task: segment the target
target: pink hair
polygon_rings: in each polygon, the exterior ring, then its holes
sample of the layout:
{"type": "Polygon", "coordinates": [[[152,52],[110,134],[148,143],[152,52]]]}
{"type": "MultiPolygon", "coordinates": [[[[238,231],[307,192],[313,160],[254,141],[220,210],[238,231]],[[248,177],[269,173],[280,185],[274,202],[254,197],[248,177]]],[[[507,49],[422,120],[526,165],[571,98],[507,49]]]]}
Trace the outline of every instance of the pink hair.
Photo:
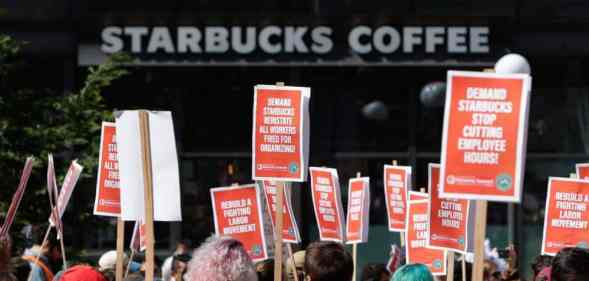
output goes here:
{"type": "Polygon", "coordinates": [[[212,235],[199,248],[194,251],[192,258],[188,266],[187,281],[257,281],[257,276],[252,262],[244,248],[241,242],[229,237],[220,237],[212,235]]]}

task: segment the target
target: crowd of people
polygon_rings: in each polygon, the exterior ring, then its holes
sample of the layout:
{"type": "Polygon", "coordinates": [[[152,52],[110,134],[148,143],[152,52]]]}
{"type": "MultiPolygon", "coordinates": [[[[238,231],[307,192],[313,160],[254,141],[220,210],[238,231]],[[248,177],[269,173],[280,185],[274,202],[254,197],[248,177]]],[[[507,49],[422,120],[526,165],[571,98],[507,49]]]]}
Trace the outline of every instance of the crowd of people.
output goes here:
{"type": "MultiPolygon", "coordinates": [[[[252,262],[241,242],[229,237],[211,236],[193,251],[189,241],[180,241],[173,255],[166,259],[158,269],[155,280],[162,281],[263,281],[274,280],[274,261],[271,259],[256,263],[252,262]]],[[[0,242],[0,281],[114,281],[117,258],[117,252],[112,250],[102,254],[95,265],[85,264],[70,265],[67,270],[61,272],[62,257],[59,245],[56,240],[46,240],[42,243],[35,243],[21,255],[13,256],[10,239],[5,239],[0,242]]],[[[318,241],[308,245],[306,249],[296,252],[284,262],[284,281],[352,281],[354,273],[354,262],[352,256],[342,244],[336,242],[318,241]]],[[[500,270],[496,263],[486,259],[484,281],[589,281],[589,250],[581,248],[564,248],[555,257],[547,256],[538,256],[531,266],[533,276],[527,279],[520,277],[517,271],[517,264],[515,251],[512,247],[505,268],[500,270]]],[[[426,266],[421,264],[406,264],[394,269],[383,264],[369,264],[357,272],[360,281],[424,281],[447,280],[444,276],[438,279],[434,277],[426,266]]],[[[130,260],[124,255],[124,281],[144,281],[144,263],[130,260]]],[[[462,279],[462,268],[457,263],[453,280],[470,280],[470,266],[466,267],[466,279],[462,279]]]]}

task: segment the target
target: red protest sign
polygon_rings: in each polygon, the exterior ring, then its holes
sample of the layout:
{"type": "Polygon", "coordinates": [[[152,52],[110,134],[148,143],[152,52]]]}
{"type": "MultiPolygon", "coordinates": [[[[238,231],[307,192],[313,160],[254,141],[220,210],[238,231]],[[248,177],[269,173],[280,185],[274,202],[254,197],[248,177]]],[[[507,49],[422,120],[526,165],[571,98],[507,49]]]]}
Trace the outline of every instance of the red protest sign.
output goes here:
{"type": "MultiPolygon", "coordinates": [[[[60,221],[62,217],[68,204],[76,184],[81,174],[83,167],[74,160],[71,164],[65,177],[61,188],[59,192],[59,196],[55,205],[60,221]]],[[[51,225],[55,225],[55,223],[52,216],[50,216],[51,225]]]]}
{"type": "Polygon", "coordinates": [[[214,188],[210,189],[216,234],[229,236],[243,243],[246,250],[253,261],[263,260],[268,258],[266,239],[264,233],[264,227],[262,221],[262,209],[259,194],[255,184],[248,185],[214,188]]]}
{"type": "Polygon", "coordinates": [[[589,179],[589,163],[583,163],[581,164],[576,164],[576,170],[577,178],[582,179],[589,179]]]}
{"type": "Polygon", "coordinates": [[[428,193],[415,191],[409,191],[409,199],[410,201],[423,200],[428,200],[429,196],[428,193]]]}
{"type": "Polygon", "coordinates": [[[567,247],[572,247],[589,248],[589,180],[549,177],[548,191],[546,203],[542,250],[542,254],[551,255],[556,255],[560,249],[567,247]]]}
{"type": "Polygon", "coordinates": [[[28,157],[26,160],[25,165],[21,174],[19,184],[12,199],[10,206],[8,210],[4,221],[0,229],[0,240],[4,239],[9,232],[12,224],[16,215],[16,212],[19,206],[25,191],[30,175],[32,171],[33,157],[28,157]]]}
{"type": "Polygon", "coordinates": [[[131,250],[136,252],[143,251],[146,249],[145,225],[142,221],[136,221],[134,225],[133,233],[130,244],[130,248],[131,250]]]}
{"type": "Polygon", "coordinates": [[[407,264],[411,264],[420,263],[426,265],[430,270],[434,276],[446,274],[446,251],[443,250],[427,248],[428,212],[428,201],[426,200],[408,201],[408,213],[406,225],[406,254],[407,264]]]}
{"type": "Polygon", "coordinates": [[[337,171],[330,168],[322,168],[310,167],[311,187],[311,191],[315,216],[319,230],[320,240],[325,241],[334,241],[343,243],[345,239],[344,234],[343,210],[341,200],[341,193],[337,171]]]}
{"type": "Polygon", "coordinates": [[[310,98],[310,88],[300,87],[257,85],[254,89],[254,101],[252,163],[252,174],[254,180],[294,181],[301,182],[305,181],[308,159],[308,141],[309,137],[308,130],[308,102],[310,98]]]}
{"type": "Polygon", "coordinates": [[[352,244],[365,243],[368,241],[369,219],[370,200],[369,177],[363,177],[361,178],[354,178],[349,180],[348,195],[348,208],[346,228],[346,244],[352,244]]]}
{"type": "Polygon", "coordinates": [[[469,207],[470,209],[469,201],[464,199],[443,199],[439,198],[439,165],[430,163],[428,167],[428,185],[429,195],[431,199],[429,202],[429,214],[428,247],[433,248],[438,248],[444,250],[450,250],[462,253],[466,253],[468,249],[468,235],[469,207]]]}
{"type": "Polygon", "coordinates": [[[262,181],[262,185],[268,209],[270,216],[273,229],[275,229],[276,199],[276,195],[277,185],[283,185],[284,194],[283,207],[283,224],[282,235],[283,241],[293,243],[300,243],[301,240],[299,230],[292,210],[291,199],[291,186],[283,182],[269,181],[262,181]]]}
{"type": "Polygon", "coordinates": [[[387,261],[386,268],[389,272],[389,273],[394,274],[397,269],[400,265],[401,261],[401,249],[396,245],[391,245],[391,250],[389,254],[389,260],[387,261]]]}
{"type": "Polygon", "coordinates": [[[411,180],[411,167],[402,166],[384,165],[384,178],[385,198],[387,213],[389,231],[404,232],[405,230],[406,212],[406,208],[408,192],[411,188],[410,186],[411,180]]]}
{"type": "Polygon", "coordinates": [[[119,175],[118,158],[116,140],[116,123],[103,122],[100,144],[99,161],[97,179],[96,195],[94,209],[94,214],[98,215],[118,217],[121,211],[120,204],[120,190],[119,175]]]}
{"type": "Polygon", "coordinates": [[[520,202],[526,148],[528,112],[531,82],[531,76],[523,74],[502,74],[475,72],[449,71],[448,75],[441,160],[440,198],[449,198],[512,202],[520,202]]]}

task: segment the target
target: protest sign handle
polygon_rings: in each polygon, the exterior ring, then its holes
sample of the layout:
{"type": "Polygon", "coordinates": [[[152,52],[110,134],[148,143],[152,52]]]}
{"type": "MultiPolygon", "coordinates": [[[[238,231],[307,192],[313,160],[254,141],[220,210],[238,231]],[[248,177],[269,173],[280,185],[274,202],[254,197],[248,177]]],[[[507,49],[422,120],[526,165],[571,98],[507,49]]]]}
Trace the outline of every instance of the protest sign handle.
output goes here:
{"type": "Polygon", "coordinates": [[[124,254],[124,236],[125,224],[121,217],[117,217],[117,233],[116,248],[117,252],[116,271],[116,281],[122,281],[123,279],[123,266],[124,260],[123,262],[124,254]]]}
{"type": "Polygon", "coordinates": [[[357,245],[359,244],[355,243],[352,245],[353,255],[353,268],[354,266],[353,273],[353,281],[357,281],[357,245]]]}
{"type": "Polygon", "coordinates": [[[466,256],[464,253],[462,256],[462,263],[461,261],[462,269],[462,281],[467,281],[466,276],[467,272],[466,274],[466,256]]]}
{"type": "Polygon", "coordinates": [[[276,195],[275,218],[275,227],[274,231],[275,239],[275,252],[274,275],[274,280],[278,281],[282,280],[282,258],[283,254],[282,249],[282,245],[283,213],[284,191],[284,185],[288,183],[284,182],[276,185],[276,195]]]}
{"type": "Polygon", "coordinates": [[[127,278],[128,274],[129,275],[131,264],[133,261],[135,254],[135,250],[132,249],[131,251],[130,258],[129,258],[125,272],[124,278],[127,278]]]}
{"type": "Polygon", "coordinates": [[[454,267],[455,259],[455,253],[452,251],[448,251],[447,256],[447,270],[446,281],[453,281],[454,279],[454,271],[455,265],[454,267]]]}
{"type": "MultiPolygon", "coordinates": [[[[275,247],[274,252],[275,250],[274,276],[274,281],[282,281],[282,259],[283,255],[282,250],[282,242],[283,214],[284,188],[284,184],[287,182],[283,182],[276,185],[276,195],[275,218],[275,227],[274,231],[275,247]]],[[[285,86],[284,82],[276,82],[276,86],[285,86]]]]}
{"type": "MultiPolygon", "coordinates": [[[[45,244],[48,239],[50,232],[52,228],[52,227],[51,223],[48,227],[44,237],[40,245],[41,247],[45,244]]],[[[35,264],[38,264],[41,252],[40,254],[40,252],[36,254],[35,260],[35,264]]]]}
{"type": "Polygon", "coordinates": [[[485,256],[484,247],[486,231],[487,209],[487,201],[481,200],[477,200],[476,203],[475,231],[474,246],[474,259],[472,273],[472,280],[483,280],[484,260],[485,256]]]}
{"type": "Polygon", "coordinates": [[[63,269],[64,273],[67,269],[67,265],[66,252],[64,245],[64,236],[62,232],[58,228],[58,233],[60,233],[60,237],[62,238],[59,238],[61,248],[63,265],[63,269]]]}
{"type": "Polygon", "coordinates": [[[294,281],[299,281],[298,275],[296,267],[295,259],[293,253],[291,244],[287,243],[288,255],[289,253],[290,258],[289,260],[291,261],[289,265],[287,266],[291,266],[294,278],[294,281]]]}
{"type": "Polygon", "coordinates": [[[153,187],[150,138],[148,112],[144,111],[139,111],[140,134],[143,168],[145,207],[146,256],[145,263],[146,266],[145,271],[145,281],[154,281],[154,240],[153,217],[153,187]]]}

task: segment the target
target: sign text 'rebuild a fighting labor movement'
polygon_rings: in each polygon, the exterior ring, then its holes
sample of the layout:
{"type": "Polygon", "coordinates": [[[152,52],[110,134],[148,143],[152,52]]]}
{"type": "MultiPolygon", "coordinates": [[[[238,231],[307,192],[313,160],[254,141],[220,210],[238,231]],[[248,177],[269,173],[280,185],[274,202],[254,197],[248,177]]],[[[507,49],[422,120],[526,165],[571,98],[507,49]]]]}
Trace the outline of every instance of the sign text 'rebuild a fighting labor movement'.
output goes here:
{"type": "Polygon", "coordinates": [[[589,248],[589,213],[588,209],[589,199],[589,181],[585,180],[564,178],[551,178],[549,180],[544,228],[544,234],[542,250],[542,254],[554,255],[561,249],[565,247],[576,247],[589,248]]]}

